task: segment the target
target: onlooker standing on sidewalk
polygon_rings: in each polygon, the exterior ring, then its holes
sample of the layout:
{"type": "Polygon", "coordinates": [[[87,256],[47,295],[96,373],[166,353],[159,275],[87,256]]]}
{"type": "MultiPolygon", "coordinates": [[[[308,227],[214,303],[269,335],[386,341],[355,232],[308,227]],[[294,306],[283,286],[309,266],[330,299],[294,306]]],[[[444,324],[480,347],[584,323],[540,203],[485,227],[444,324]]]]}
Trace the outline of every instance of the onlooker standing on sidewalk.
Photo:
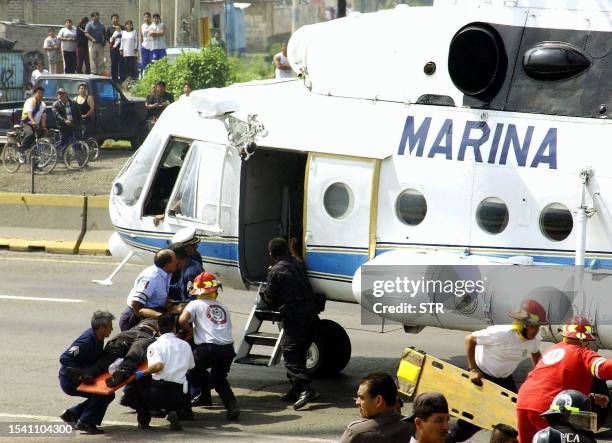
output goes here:
{"type": "Polygon", "coordinates": [[[64,70],[66,74],[76,73],[76,45],[77,35],[76,30],[71,19],[67,18],[65,21],[65,27],[60,30],[58,34],[58,38],[61,42],[61,46],[63,54],[64,64],[64,70]]]}
{"type": "Polygon", "coordinates": [[[160,14],[156,13],[153,16],[153,24],[149,28],[149,36],[152,37],[151,50],[151,61],[159,60],[166,57],[165,27],[161,20],[160,14]]]}
{"type": "Polygon", "coordinates": [[[109,43],[111,67],[111,76],[115,82],[118,82],[120,78],[124,79],[123,63],[119,48],[120,40],[118,44],[117,41],[113,36],[117,31],[119,34],[119,41],[121,38],[121,33],[125,28],[119,23],[119,14],[111,14],[111,24],[106,29],[105,39],[109,43]],[[118,26],[120,30],[116,30],[118,26]]]}
{"type": "Polygon", "coordinates": [[[48,28],[48,37],[44,41],[43,48],[46,52],[49,66],[49,72],[52,74],[57,74],[62,73],[61,64],[61,58],[60,43],[56,36],[53,28],[48,28]]]}
{"type": "Polygon", "coordinates": [[[122,33],[120,48],[121,55],[123,59],[123,71],[124,75],[120,80],[125,81],[128,77],[134,80],[138,79],[137,59],[138,51],[138,39],[136,31],[134,30],[133,23],[130,19],[125,22],[125,29],[122,33]]]}
{"type": "Polygon", "coordinates": [[[90,42],[89,52],[90,52],[93,73],[101,76],[105,68],[104,48],[105,42],[105,27],[100,20],[98,12],[93,12],[91,15],[92,20],[86,25],[85,34],[90,42]]]}
{"type": "Polygon", "coordinates": [[[111,67],[111,76],[113,80],[118,83],[120,79],[122,60],[120,49],[120,46],[122,38],[122,33],[120,25],[116,25],[114,33],[111,36],[109,40],[110,49],[111,67]]]}
{"type": "Polygon", "coordinates": [[[149,28],[152,24],[151,14],[149,12],[145,12],[143,16],[143,23],[140,30],[141,52],[141,70],[144,76],[144,71],[148,65],[151,61],[151,56],[152,38],[149,34],[149,28]]]}
{"type": "Polygon", "coordinates": [[[79,22],[77,29],[77,42],[76,49],[77,65],[76,69],[77,73],[81,73],[90,74],[91,72],[89,55],[88,40],[85,34],[85,30],[86,26],[89,21],[88,17],[83,17],[79,22]]]}

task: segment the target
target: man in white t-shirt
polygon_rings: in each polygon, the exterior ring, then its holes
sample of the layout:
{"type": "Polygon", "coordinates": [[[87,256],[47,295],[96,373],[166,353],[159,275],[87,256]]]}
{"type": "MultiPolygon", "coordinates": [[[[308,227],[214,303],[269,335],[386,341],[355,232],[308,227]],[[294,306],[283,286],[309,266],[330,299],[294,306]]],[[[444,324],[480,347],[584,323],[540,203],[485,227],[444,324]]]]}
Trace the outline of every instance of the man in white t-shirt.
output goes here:
{"type": "Polygon", "coordinates": [[[27,99],[24,103],[21,118],[21,122],[23,125],[23,132],[24,136],[21,144],[18,148],[19,163],[25,163],[25,149],[29,148],[35,138],[35,133],[40,134],[46,130],[46,106],[43,100],[44,89],[39,86],[34,88],[32,97],[27,99]]]}
{"type": "MultiPolygon", "coordinates": [[[[546,311],[536,300],[525,300],[518,311],[509,313],[510,317],[514,319],[514,323],[510,325],[498,325],[474,332],[465,338],[465,343],[467,358],[470,370],[470,380],[477,385],[482,385],[482,378],[487,379],[513,392],[517,393],[517,387],[512,375],[518,366],[526,357],[530,356],[534,367],[541,357],[540,350],[541,337],[539,333],[540,327],[548,323],[546,311]]],[[[460,420],[451,427],[447,441],[462,442],[473,436],[481,428],[460,420]]]]}
{"type": "Polygon", "coordinates": [[[31,85],[35,85],[38,78],[43,74],[48,74],[49,72],[48,70],[44,69],[44,64],[41,62],[37,62],[35,71],[32,71],[31,78],[31,85]]]}
{"type": "Polygon", "coordinates": [[[76,48],[77,34],[76,27],[74,27],[71,19],[68,17],[65,21],[65,27],[60,30],[56,38],[61,42],[61,46],[64,62],[64,72],[67,74],[76,73],[76,48]]]}
{"type": "Polygon", "coordinates": [[[175,335],[176,329],[175,317],[168,314],[163,314],[157,318],[159,330],[162,335],[154,343],[150,344],[147,350],[147,369],[135,372],[135,377],[138,383],[139,398],[137,408],[139,428],[148,428],[150,420],[149,408],[153,408],[168,411],[168,418],[171,430],[178,430],[182,428],[179,419],[179,413],[184,415],[186,419],[192,419],[193,415],[186,392],[187,388],[187,372],[195,366],[192,350],[188,343],[175,335]],[[150,387],[146,389],[146,381],[141,379],[151,374],[150,387]]]}
{"type": "Polygon", "coordinates": [[[238,418],[240,411],[234,394],[227,380],[227,376],[235,354],[233,344],[231,319],[229,311],[217,298],[221,284],[212,273],[201,273],[194,280],[190,293],[198,298],[188,303],[181,314],[179,321],[180,326],[186,330],[193,328],[196,367],[190,374],[189,381],[201,389],[200,395],[195,397],[192,402],[192,406],[211,404],[210,397],[210,388],[214,387],[227,410],[227,419],[234,420],[238,418]]]}
{"type": "Polygon", "coordinates": [[[282,42],[281,48],[281,52],[277,53],[274,57],[275,73],[275,78],[278,79],[288,78],[292,78],[293,76],[292,70],[287,57],[287,42],[282,42]]]}

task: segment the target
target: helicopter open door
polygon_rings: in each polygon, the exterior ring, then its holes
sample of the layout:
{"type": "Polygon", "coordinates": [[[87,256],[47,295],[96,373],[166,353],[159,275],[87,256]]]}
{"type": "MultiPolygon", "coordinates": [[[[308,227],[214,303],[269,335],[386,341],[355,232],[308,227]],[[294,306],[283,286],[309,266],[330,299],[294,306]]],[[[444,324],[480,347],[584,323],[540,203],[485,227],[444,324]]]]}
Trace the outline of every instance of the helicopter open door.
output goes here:
{"type": "MultiPolygon", "coordinates": [[[[305,239],[305,254],[307,267],[311,276],[316,278],[324,287],[338,286],[335,282],[351,282],[355,271],[364,263],[375,255],[376,239],[376,216],[378,187],[380,164],[379,160],[319,154],[311,154],[308,160],[305,239]]],[[[346,293],[346,300],[352,300],[352,294],[346,293]]]]}

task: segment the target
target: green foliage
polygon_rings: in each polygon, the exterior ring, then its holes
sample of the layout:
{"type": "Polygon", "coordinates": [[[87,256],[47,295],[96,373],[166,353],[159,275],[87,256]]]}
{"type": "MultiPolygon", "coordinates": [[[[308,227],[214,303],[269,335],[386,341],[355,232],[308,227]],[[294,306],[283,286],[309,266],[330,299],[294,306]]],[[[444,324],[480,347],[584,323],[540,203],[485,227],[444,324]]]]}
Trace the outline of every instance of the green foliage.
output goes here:
{"type": "Polygon", "coordinates": [[[171,65],[166,57],[149,65],[144,77],[136,85],[132,93],[138,96],[145,96],[149,94],[151,85],[162,79],[166,83],[168,91],[172,93],[176,98],[181,95],[184,83],[189,82],[195,90],[213,87],[223,87],[229,83],[231,76],[229,60],[222,49],[213,47],[202,48],[199,52],[188,52],[178,55],[171,65]]]}
{"type": "Polygon", "coordinates": [[[231,70],[230,81],[238,83],[251,81],[252,80],[258,80],[274,78],[274,69],[272,64],[266,60],[265,56],[261,54],[255,55],[248,55],[240,57],[231,57],[230,62],[231,70]]]}

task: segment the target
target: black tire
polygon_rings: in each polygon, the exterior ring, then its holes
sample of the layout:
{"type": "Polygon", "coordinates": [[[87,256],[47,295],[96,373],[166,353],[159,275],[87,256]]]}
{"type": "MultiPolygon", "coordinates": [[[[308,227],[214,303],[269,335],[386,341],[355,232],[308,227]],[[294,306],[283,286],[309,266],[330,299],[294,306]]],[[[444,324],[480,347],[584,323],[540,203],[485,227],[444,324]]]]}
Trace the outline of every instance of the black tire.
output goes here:
{"type": "Polygon", "coordinates": [[[344,329],[338,323],[324,319],[319,322],[313,343],[308,351],[307,362],[307,367],[309,374],[313,377],[327,377],[336,375],[344,369],[350,360],[351,354],[351,344],[349,336],[344,329]]]}
{"type": "Polygon", "coordinates": [[[89,137],[85,139],[85,141],[89,147],[89,162],[92,162],[97,160],[99,156],[99,145],[98,141],[94,138],[93,137],[89,137]]]}
{"type": "Polygon", "coordinates": [[[73,170],[77,170],[82,168],[86,166],[88,162],[89,158],[89,145],[83,141],[75,141],[69,144],[64,150],[63,159],[67,169],[73,170]]]}
{"type": "Polygon", "coordinates": [[[21,165],[18,158],[18,149],[16,143],[12,141],[7,141],[2,152],[2,161],[5,168],[9,173],[16,173],[21,165]]]}
{"type": "Polygon", "coordinates": [[[48,140],[44,138],[39,138],[29,152],[27,158],[27,163],[32,166],[31,156],[35,154],[36,158],[34,168],[34,174],[39,175],[44,175],[52,172],[56,165],[58,160],[58,153],[54,145],[48,140]]]}
{"type": "MultiPolygon", "coordinates": [[[[609,401],[607,408],[603,408],[598,406],[593,403],[592,405],[593,409],[593,412],[597,413],[597,426],[599,430],[606,422],[610,405],[609,401]]],[[[610,401],[610,394],[606,382],[600,379],[594,378],[592,385],[591,392],[598,394],[606,395],[610,401]]]]}

